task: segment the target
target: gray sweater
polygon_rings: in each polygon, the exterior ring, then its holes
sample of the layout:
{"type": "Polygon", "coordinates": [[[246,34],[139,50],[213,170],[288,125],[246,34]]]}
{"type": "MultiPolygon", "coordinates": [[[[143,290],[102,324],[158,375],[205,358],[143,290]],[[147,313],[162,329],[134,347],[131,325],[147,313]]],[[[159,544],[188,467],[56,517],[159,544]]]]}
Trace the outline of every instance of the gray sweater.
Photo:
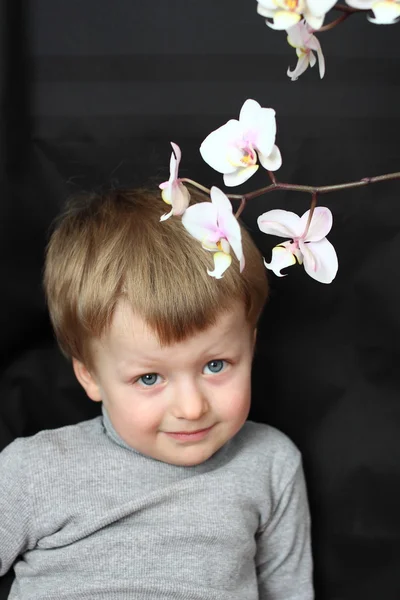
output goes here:
{"type": "Polygon", "coordinates": [[[204,463],[191,467],[171,465],[141,454],[127,444],[117,435],[103,407],[103,416],[71,426],[41,432],[33,436],[14,440],[0,455],[0,577],[14,566],[16,576],[8,599],[18,600],[313,600],[310,542],[310,520],[300,452],[285,434],[270,426],[248,421],[233,438],[204,463]]]}

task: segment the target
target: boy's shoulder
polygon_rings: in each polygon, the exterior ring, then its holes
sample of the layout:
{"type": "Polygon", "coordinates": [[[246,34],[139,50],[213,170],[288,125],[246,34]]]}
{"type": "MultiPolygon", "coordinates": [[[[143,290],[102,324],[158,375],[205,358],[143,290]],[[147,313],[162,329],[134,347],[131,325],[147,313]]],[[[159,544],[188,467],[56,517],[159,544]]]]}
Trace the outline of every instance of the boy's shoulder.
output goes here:
{"type": "Polygon", "coordinates": [[[300,451],[294,442],[290,439],[288,435],[273,426],[263,423],[247,420],[238,435],[238,443],[240,446],[241,453],[245,460],[249,461],[258,468],[271,470],[277,473],[286,471],[294,473],[299,466],[302,457],[300,451]]]}
{"type": "Polygon", "coordinates": [[[247,420],[242,428],[241,433],[246,440],[250,441],[261,450],[265,450],[269,453],[272,448],[276,452],[281,452],[285,454],[289,453],[298,456],[300,453],[297,447],[287,434],[273,426],[265,423],[256,422],[251,420],[247,420]]]}
{"type": "Polygon", "coordinates": [[[46,455],[51,461],[51,459],[64,454],[70,454],[72,449],[75,450],[80,447],[87,448],[92,444],[93,440],[101,430],[101,417],[97,417],[92,419],[80,422],[76,424],[64,426],[58,428],[42,430],[35,434],[28,436],[17,438],[7,446],[3,450],[0,455],[18,458],[17,457],[23,454],[25,459],[29,459],[34,462],[35,457],[46,455]]]}

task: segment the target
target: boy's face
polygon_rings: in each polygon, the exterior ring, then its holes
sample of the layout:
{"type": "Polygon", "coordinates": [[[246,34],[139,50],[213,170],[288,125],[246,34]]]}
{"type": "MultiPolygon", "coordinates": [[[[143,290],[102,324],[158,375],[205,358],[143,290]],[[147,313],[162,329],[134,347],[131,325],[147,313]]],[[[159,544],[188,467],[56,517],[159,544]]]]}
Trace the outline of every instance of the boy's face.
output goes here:
{"type": "Polygon", "coordinates": [[[92,346],[96,374],[90,374],[83,365],[74,359],[74,370],[79,380],[92,400],[103,402],[115,430],[124,441],[139,452],[164,462],[184,466],[198,465],[208,459],[239,431],[248,417],[251,397],[251,371],[255,334],[246,320],[243,305],[237,305],[228,313],[221,313],[216,325],[172,346],[161,348],[155,336],[142,319],[120,303],[115,313],[110,331],[102,341],[96,340],[92,346]],[[193,432],[211,427],[209,432],[196,438],[185,439],[172,437],[166,432],[193,432]]]}

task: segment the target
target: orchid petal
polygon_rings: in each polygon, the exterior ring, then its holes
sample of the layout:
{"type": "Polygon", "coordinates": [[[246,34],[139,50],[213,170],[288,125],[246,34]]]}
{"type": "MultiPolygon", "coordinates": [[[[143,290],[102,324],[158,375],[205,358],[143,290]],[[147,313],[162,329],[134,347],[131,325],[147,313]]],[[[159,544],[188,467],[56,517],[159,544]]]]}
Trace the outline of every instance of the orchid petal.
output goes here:
{"type": "MultiPolygon", "coordinates": [[[[316,207],[314,210],[313,216],[306,236],[304,240],[306,242],[316,242],[321,240],[328,234],[332,227],[333,221],[332,211],[326,207],[316,207]]],[[[308,210],[301,218],[301,226],[304,232],[309,218],[310,210],[308,210]]]]}
{"type": "Polygon", "coordinates": [[[244,156],[243,149],[238,146],[231,144],[230,144],[228,148],[227,154],[227,158],[229,162],[233,167],[238,168],[242,168],[247,165],[244,165],[246,164],[242,162],[244,156]]]}
{"type": "Polygon", "coordinates": [[[325,61],[320,42],[319,41],[316,37],[317,36],[312,35],[311,38],[308,43],[308,48],[317,52],[319,67],[320,78],[322,79],[324,77],[325,71],[325,61]]]}
{"type": "Polygon", "coordinates": [[[378,2],[371,7],[376,18],[367,17],[370,22],[377,24],[393,24],[397,22],[396,20],[400,15],[400,4],[396,3],[392,1],[381,1],[383,2],[378,2]]]}
{"type": "Polygon", "coordinates": [[[202,247],[206,250],[210,251],[214,251],[214,252],[219,250],[219,248],[216,242],[209,239],[209,237],[205,237],[202,241],[202,247]]]}
{"type": "Polygon", "coordinates": [[[315,66],[317,59],[314,54],[310,49],[308,52],[309,61],[310,65],[311,68],[315,66]]]}
{"type": "Polygon", "coordinates": [[[292,71],[288,67],[287,74],[291,79],[291,81],[296,81],[300,75],[304,73],[307,69],[309,65],[309,58],[307,54],[303,54],[298,60],[297,64],[294,70],[292,71]]]}
{"type": "Polygon", "coordinates": [[[232,248],[240,264],[240,271],[242,271],[244,267],[244,259],[242,247],[241,231],[239,223],[233,213],[231,202],[219,188],[213,186],[210,193],[212,201],[217,209],[217,215],[218,229],[228,241],[232,248]]]}
{"type": "Polygon", "coordinates": [[[239,121],[241,125],[244,130],[256,130],[258,127],[258,122],[260,114],[261,106],[258,102],[253,99],[247,99],[244,103],[240,111],[239,116],[239,121]]]}
{"type": "Polygon", "coordinates": [[[178,171],[181,158],[181,151],[178,145],[171,141],[172,150],[170,162],[170,177],[168,181],[160,184],[159,187],[162,190],[161,195],[163,201],[172,206],[172,210],[168,213],[165,213],[160,219],[161,222],[169,218],[172,214],[177,215],[182,215],[190,203],[190,194],[188,190],[178,179],[178,171]]]}
{"type": "Polygon", "coordinates": [[[173,153],[171,154],[170,165],[170,181],[175,180],[178,178],[178,174],[179,166],[181,158],[181,152],[180,148],[176,143],[172,142],[170,142],[171,145],[173,149],[173,153]]]}
{"type": "Polygon", "coordinates": [[[276,137],[276,131],[275,110],[270,108],[262,108],[259,103],[249,98],[243,105],[240,113],[239,120],[243,128],[243,137],[254,145],[258,149],[265,154],[270,154],[276,137]]]}
{"type": "Polygon", "coordinates": [[[182,216],[182,223],[186,230],[195,238],[202,242],[206,238],[212,241],[218,241],[220,235],[218,235],[216,240],[212,240],[209,234],[218,233],[217,220],[217,208],[212,202],[203,202],[189,206],[182,216]]]}
{"type": "Polygon", "coordinates": [[[282,245],[280,245],[273,248],[272,253],[272,258],[270,263],[267,263],[264,258],[264,264],[266,268],[273,271],[276,276],[281,277],[287,276],[285,274],[281,274],[281,269],[291,266],[296,264],[296,259],[292,252],[287,248],[282,245]]]}
{"type": "Polygon", "coordinates": [[[304,263],[304,268],[307,274],[319,282],[329,284],[335,278],[338,268],[338,261],[335,249],[331,243],[325,238],[317,242],[304,243],[304,242],[300,240],[299,245],[303,255],[304,263]]]}
{"type": "Polygon", "coordinates": [[[304,13],[304,17],[306,21],[314,31],[320,29],[323,24],[325,16],[326,15],[318,16],[313,14],[309,11],[305,11],[304,13]]]}
{"type": "Polygon", "coordinates": [[[316,51],[318,56],[320,78],[323,78],[325,73],[325,61],[320,42],[315,35],[313,35],[310,26],[302,21],[300,23],[288,30],[287,40],[290,45],[296,48],[296,51],[299,58],[296,68],[292,71],[288,69],[287,74],[294,82],[309,66],[313,67],[315,64],[317,59],[312,51],[316,51]]]}
{"type": "Polygon", "coordinates": [[[232,214],[233,210],[231,202],[227,196],[216,186],[212,186],[210,192],[211,201],[217,210],[217,218],[225,213],[228,214],[232,214]]]}
{"type": "Polygon", "coordinates": [[[322,16],[329,12],[334,5],[336,4],[337,0],[307,0],[308,11],[314,15],[318,16],[322,16]]]}
{"type": "MultiPolygon", "coordinates": [[[[159,187],[161,189],[165,189],[169,187],[173,182],[177,180],[178,176],[179,165],[181,158],[181,151],[178,145],[173,142],[170,142],[173,149],[170,159],[170,177],[168,181],[160,184],[159,187]]],[[[163,199],[167,204],[171,204],[170,199],[165,199],[162,194],[163,199]]]]}
{"type": "Polygon", "coordinates": [[[370,9],[376,0],[346,0],[346,2],[349,6],[363,10],[367,10],[370,9]]]}
{"type": "Polygon", "coordinates": [[[266,22],[269,27],[276,30],[284,30],[288,29],[297,23],[301,19],[300,15],[290,11],[281,11],[277,10],[274,15],[274,19],[273,23],[266,22]]]}
{"type": "Polygon", "coordinates": [[[240,225],[235,217],[232,217],[235,219],[237,226],[237,231],[233,226],[233,222],[230,227],[227,235],[228,241],[234,252],[239,262],[239,268],[241,273],[245,266],[245,258],[243,253],[242,244],[240,225]]]}
{"type": "Polygon", "coordinates": [[[301,48],[305,47],[308,40],[312,35],[304,21],[301,21],[287,30],[287,40],[290,45],[295,48],[301,48]]]}
{"type": "Polygon", "coordinates": [[[187,188],[179,181],[176,180],[166,186],[163,186],[161,194],[163,201],[172,206],[174,215],[180,215],[184,213],[188,206],[190,201],[190,194],[187,188]]]}
{"type": "Polygon", "coordinates": [[[259,169],[259,165],[251,165],[242,168],[238,167],[234,173],[225,173],[223,177],[224,183],[227,187],[232,187],[240,185],[249,179],[259,169]]]}
{"type": "Polygon", "coordinates": [[[163,221],[167,220],[169,218],[173,215],[173,209],[170,209],[172,210],[168,213],[163,214],[160,218],[160,222],[163,221]]]}
{"type": "Polygon", "coordinates": [[[223,274],[231,264],[232,260],[231,255],[223,252],[217,252],[213,254],[214,266],[215,267],[213,271],[207,269],[207,273],[211,276],[217,279],[221,279],[223,276],[223,274]]]}
{"type": "Polygon", "coordinates": [[[224,238],[223,237],[220,241],[221,251],[225,253],[226,254],[230,254],[230,245],[228,241],[224,238]]]}
{"type": "Polygon", "coordinates": [[[264,168],[270,171],[276,171],[281,167],[282,163],[282,159],[280,151],[278,147],[274,145],[270,154],[266,156],[260,152],[258,152],[258,157],[261,164],[264,168]]]}
{"type": "Polygon", "coordinates": [[[171,183],[177,178],[178,174],[179,167],[179,163],[174,154],[174,152],[171,153],[170,162],[170,174],[169,183],[171,183]]]}
{"type": "Polygon", "coordinates": [[[317,49],[317,53],[319,64],[319,72],[321,80],[324,77],[325,73],[325,61],[324,54],[323,54],[321,46],[319,44],[319,48],[317,49]]]}
{"type": "Polygon", "coordinates": [[[268,18],[273,18],[274,15],[276,11],[276,8],[272,9],[269,9],[265,8],[259,4],[258,3],[257,9],[257,13],[262,16],[268,18]]]}
{"type": "Polygon", "coordinates": [[[303,256],[301,251],[299,248],[297,243],[294,243],[290,241],[286,241],[281,243],[278,245],[288,249],[295,257],[300,265],[303,264],[303,256]]]}
{"type": "Polygon", "coordinates": [[[241,137],[242,128],[238,120],[232,119],[209,134],[202,143],[200,147],[200,153],[205,162],[217,171],[221,173],[231,173],[235,172],[236,168],[228,159],[228,149],[230,144],[237,139],[241,137]]]}
{"type": "Polygon", "coordinates": [[[190,194],[187,188],[180,182],[176,182],[173,186],[172,203],[174,215],[182,215],[189,205],[190,199],[190,194]]]}
{"type": "Polygon", "coordinates": [[[320,43],[316,36],[312,34],[308,34],[308,37],[306,41],[306,48],[311,50],[318,51],[318,50],[320,47],[320,43]]]}
{"type": "Polygon", "coordinates": [[[275,142],[276,134],[276,119],[275,117],[276,113],[274,109],[268,108],[262,108],[259,112],[257,129],[255,133],[254,142],[256,148],[263,154],[267,156],[271,153],[275,142]]]}
{"type": "Polygon", "coordinates": [[[165,182],[159,186],[162,189],[161,196],[164,202],[170,205],[172,205],[171,194],[172,196],[172,186],[170,182],[165,182]]]}
{"type": "Polygon", "coordinates": [[[275,0],[258,0],[258,7],[264,8],[266,10],[276,11],[277,8],[275,0]]]}
{"type": "Polygon", "coordinates": [[[236,218],[234,218],[237,224],[237,231],[235,232],[233,227],[230,227],[228,235],[228,241],[234,252],[239,262],[239,267],[241,273],[245,266],[245,259],[242,248],[242,242],[241,235],[240,226],[236,218]]]}
{"type": "Polygon", "coordinates": [[[292,239],[300,237],[302,235],[304,228],[302,225],[300,217],[296,214],[292,212],[279,209],[274,209],[264,213],[258,217],[257,222],[259,229],[264,233],[281,237],[291,237],[292,239]]]}

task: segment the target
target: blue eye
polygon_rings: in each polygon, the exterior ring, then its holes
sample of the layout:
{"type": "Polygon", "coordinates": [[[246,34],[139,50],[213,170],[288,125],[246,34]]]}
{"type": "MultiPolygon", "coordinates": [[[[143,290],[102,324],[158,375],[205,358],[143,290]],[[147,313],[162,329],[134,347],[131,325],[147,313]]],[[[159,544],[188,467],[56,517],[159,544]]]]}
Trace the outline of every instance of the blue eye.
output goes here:
{"type": "Polygon", "coordinates": [[[157,373],[149,373],[139,377],[140,378],[136,381],[140,381],[149,387],[153,385],[156,383],[158,375],[157,373]]]}
{"type": "Polygon", "coordinates": [[[224,363],[226,361],[222,360],[218,359],[219,360],[213,360],[207,363],[206,367],[210,369],[213,374],[218,373],[223,369],[224,363]]]}
{"type": "MultiPolygon", "coordinates": [[[[143,386],[148,387],[154,387],[158,382],[158,378],[161,377],[158,373],[147,373],[137,378],[134,383],[139,383],[143,386]]],[[[211,374],[217,374],[221,372],[224,368],[226,361],[221,359],[217,359],[210,361],[206,364],[205,368],[209,369],[211,374]]]]}

